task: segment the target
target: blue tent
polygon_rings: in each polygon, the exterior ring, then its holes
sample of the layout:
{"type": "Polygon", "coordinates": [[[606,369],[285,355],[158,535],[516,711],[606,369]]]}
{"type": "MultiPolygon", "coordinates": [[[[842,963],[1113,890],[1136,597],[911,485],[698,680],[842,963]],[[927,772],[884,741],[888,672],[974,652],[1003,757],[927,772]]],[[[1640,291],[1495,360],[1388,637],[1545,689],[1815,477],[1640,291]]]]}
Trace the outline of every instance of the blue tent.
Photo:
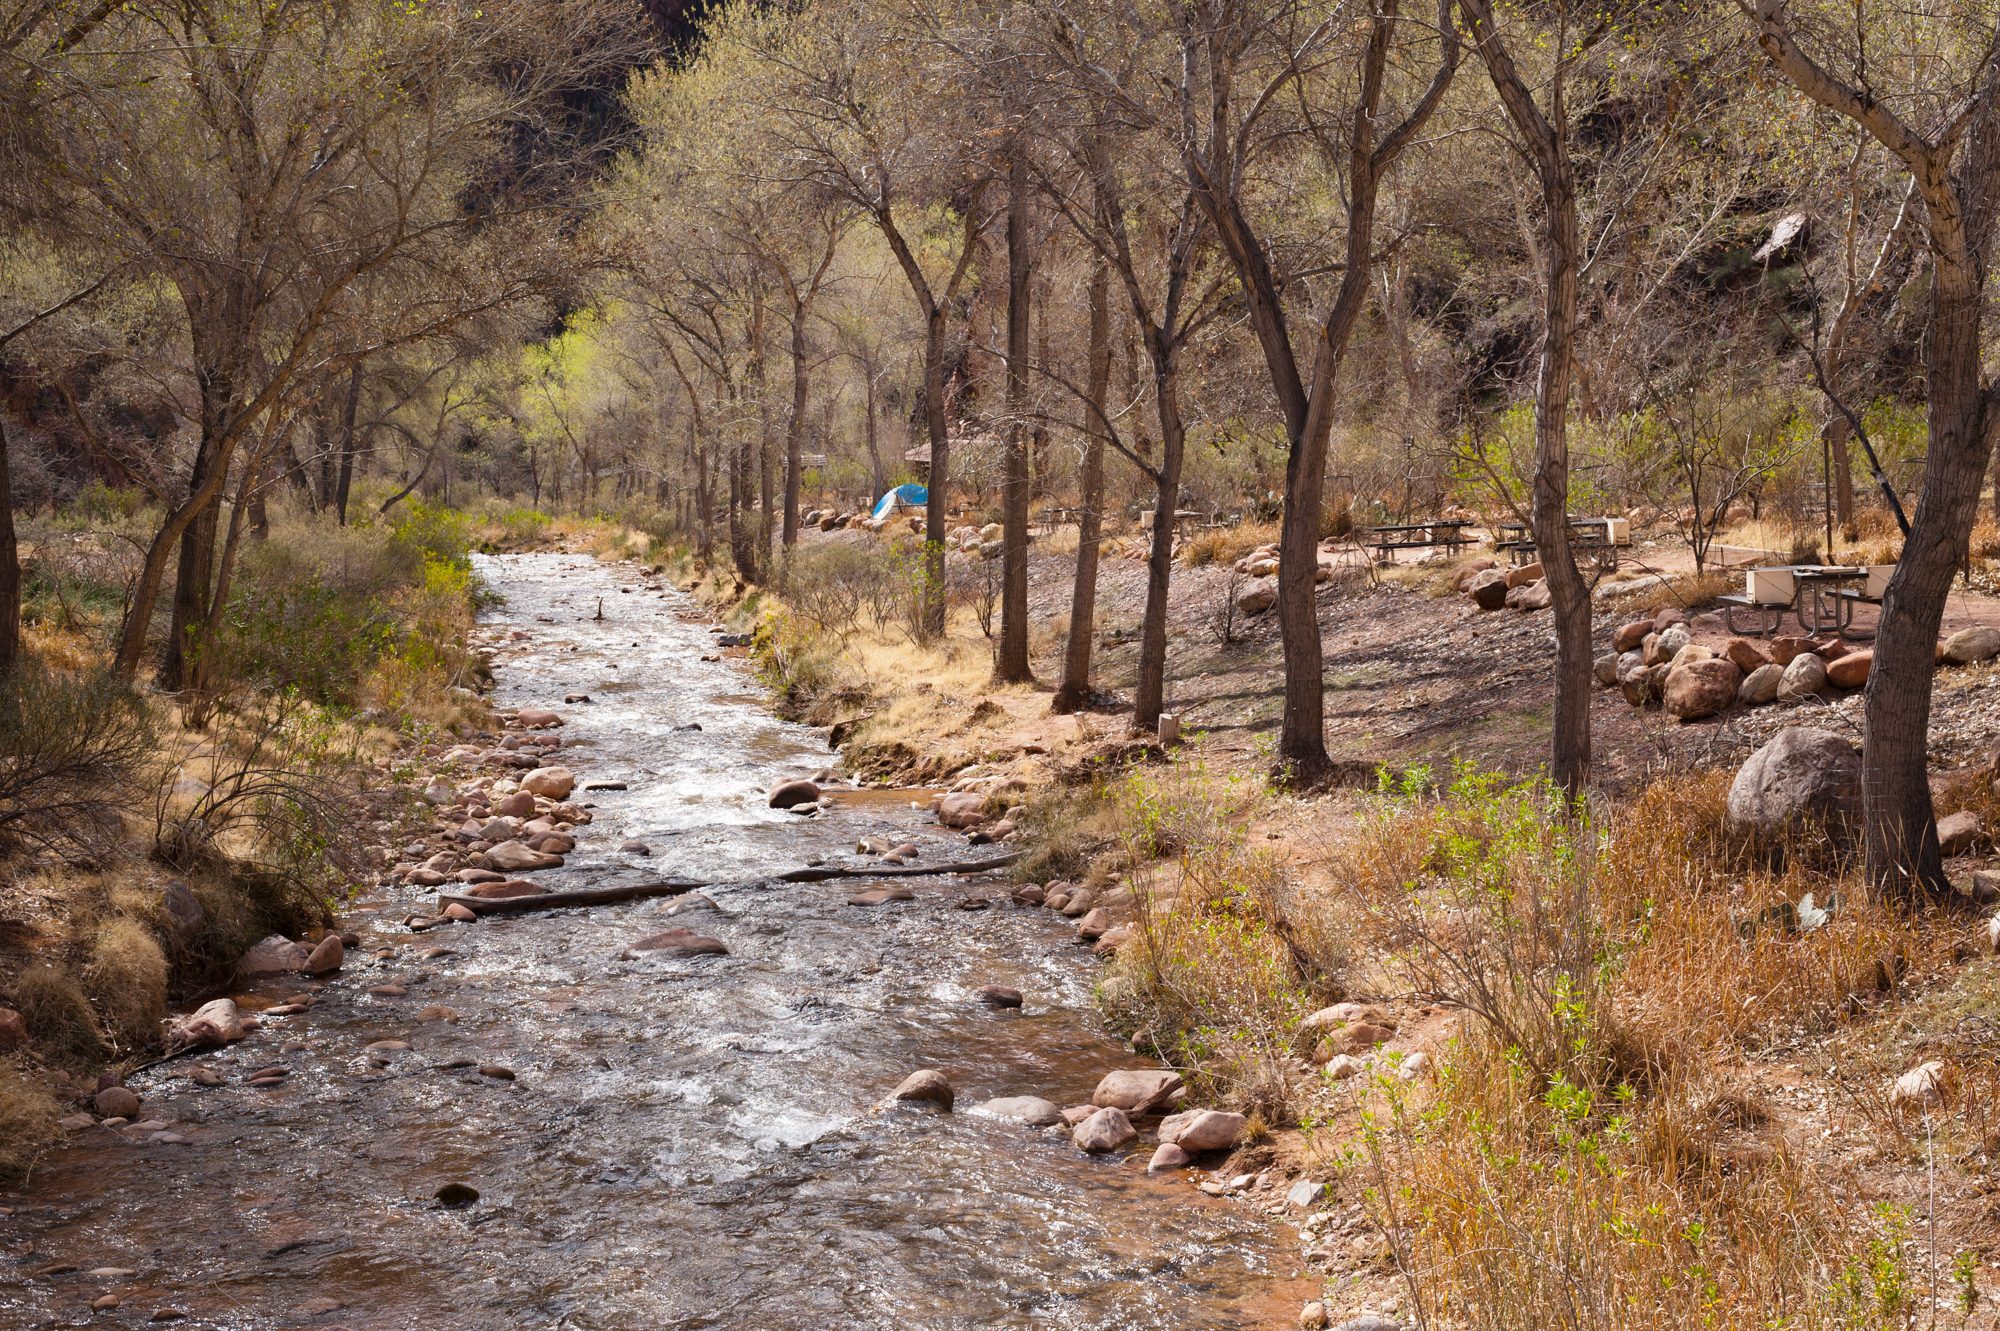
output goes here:
{"type": "Polygon", "coordinates": [[[926,487],[915,484],[903,484],[882,495],[873,509],[872,516],[878,519],[900,507],[919,507],[927,504],[928,494],[926,487]]]}

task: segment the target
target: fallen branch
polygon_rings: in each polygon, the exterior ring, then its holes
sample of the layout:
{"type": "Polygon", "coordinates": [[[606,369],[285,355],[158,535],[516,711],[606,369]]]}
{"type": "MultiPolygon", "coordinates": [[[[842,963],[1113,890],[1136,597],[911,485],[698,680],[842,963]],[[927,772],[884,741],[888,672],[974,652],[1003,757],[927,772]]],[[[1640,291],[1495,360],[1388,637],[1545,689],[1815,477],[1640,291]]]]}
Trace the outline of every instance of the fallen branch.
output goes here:
{"type": "Polygon", "coordinates": [[[693,880],[670,880],[504,898],[487,898],[440,892],[439,909],[455,903],[481,915],[612,904],[637,899],[683,895],[693,891],[748,886],[771,882],[801,883],[846,878],[878,878],[976,874],[1006,867],[1022,857],[1019,851],[983,860],[930,865],[880,866],[820,866],[801,868],[765,878],[729,882],[709,883],[693,880]]]}

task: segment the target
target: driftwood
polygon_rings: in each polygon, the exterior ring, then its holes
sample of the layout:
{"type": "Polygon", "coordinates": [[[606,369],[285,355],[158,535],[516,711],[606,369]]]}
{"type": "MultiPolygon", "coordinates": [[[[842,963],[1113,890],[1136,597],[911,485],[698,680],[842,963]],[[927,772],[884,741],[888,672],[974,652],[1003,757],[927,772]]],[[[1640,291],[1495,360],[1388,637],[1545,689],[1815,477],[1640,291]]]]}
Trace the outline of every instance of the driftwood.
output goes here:
{"type": "Polygon", "coordinates": [[[706,889],[755,885],[761,882],[805,883],[847,878],[875,878],[977,874],[1007,867],[1020,858],[1020,851],[980,860],[929,865],[879,866],[820,866],[797,869],[766,878],[716,883],[677,879],[494,899],[440,892],[439,908],[458,903],[478,915],[507,914],[550,909],[604,905],[645,898],[675,896],[706,889]]]}

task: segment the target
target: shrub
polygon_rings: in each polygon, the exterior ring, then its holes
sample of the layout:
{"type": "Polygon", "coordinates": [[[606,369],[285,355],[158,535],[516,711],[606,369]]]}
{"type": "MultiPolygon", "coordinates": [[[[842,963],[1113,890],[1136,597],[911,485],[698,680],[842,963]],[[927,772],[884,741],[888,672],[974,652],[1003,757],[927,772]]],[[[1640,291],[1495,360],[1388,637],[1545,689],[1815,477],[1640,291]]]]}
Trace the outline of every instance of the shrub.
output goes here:
{"type": "Polygon", "coordinates": [[[52,670],[31,658],[0,682],[0,834],[50,844],[88,845],[96,841],[126,800],[152,755],[157,728],[143,699],[109,671],[64,672],[52,670]]]}
{"type": "Polygon", "coordinates": [[[887,559],[873,543],[832,542],[793,555],[784,578],[784,599],[803,620],[846,643],[861,626],[863,606],[871,601],[884,579],[890,575],[887,559]]]}
{"type": "Polygon", "coordinates": [[[44,963],[26,970],[15,983],[14,1002],[41,1054],[50,1061],[72,1065],[86,1065],[102,1061],[110,1052],[94,1011],[76,980],[69,973],[44,963]]]}
{"type": "Polygon", "coordinates": [[[117,917],[100,924],[82,978],[111,1039],[124,1050],[145,1048],[156,1038],[167,999],[168,964],[158,941],[146,927],[131,918],[117,917]]]}

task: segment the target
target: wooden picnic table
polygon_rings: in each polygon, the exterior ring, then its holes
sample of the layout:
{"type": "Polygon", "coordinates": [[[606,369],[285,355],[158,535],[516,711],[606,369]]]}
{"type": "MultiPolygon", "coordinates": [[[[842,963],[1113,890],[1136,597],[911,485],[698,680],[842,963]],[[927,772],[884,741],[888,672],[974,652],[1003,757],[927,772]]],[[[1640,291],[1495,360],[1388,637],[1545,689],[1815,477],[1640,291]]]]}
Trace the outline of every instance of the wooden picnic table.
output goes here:
{"type": "Polygon", "coordinates": [[[1384,561],[1393,558],[1393,551],[1399,549],[1442,547],[1455,550],[1470,542],[1464,530],[1471,525],[1470,521],[1433,519],[1410,523],[1374,525],[1368,528],[1368,538],[1364,543],[1377,552],[1377,558],[1384,561]]]}
{"type": "MultiPolygon", "coordinates": [[[[1576,548],[1588,554],[1599,569],[1608,572],[1617,569],[1619,547],[1628,543],[1619,539],[1618,527],[1622,519],[1570,515],[1568,520],[1576,548]]],[[[1509,553],[1511,562],[1518,566],[1532,563],[1537,556],[1537,548],[1529,524],[1522,522],[1503,522],[1493,526],[1495,550],[1509,553]]]]}

